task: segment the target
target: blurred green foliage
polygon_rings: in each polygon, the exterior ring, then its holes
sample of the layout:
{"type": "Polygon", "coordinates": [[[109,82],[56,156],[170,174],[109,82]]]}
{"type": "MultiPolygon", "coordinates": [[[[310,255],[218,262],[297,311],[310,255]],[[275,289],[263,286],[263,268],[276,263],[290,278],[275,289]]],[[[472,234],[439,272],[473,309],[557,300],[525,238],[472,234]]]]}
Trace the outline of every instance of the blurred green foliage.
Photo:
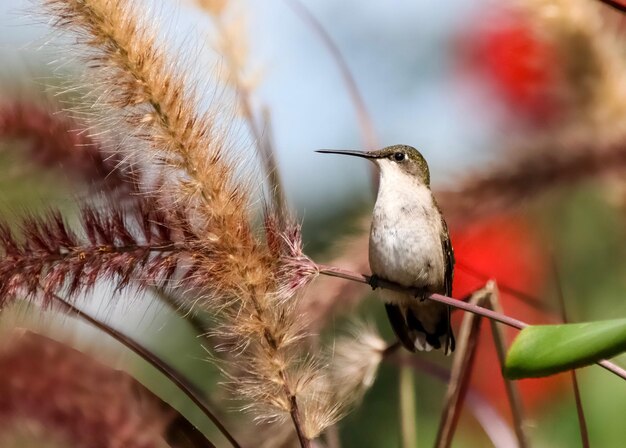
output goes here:
{"type": "Polygon", "coordinates": [[[29,163],[20,143],[0,142],[0,215],[12,222],[16,217],[43,211],[53,205],[67,212],[75,208],[74,196],[78,195],[58,172],[53,172],[44,171],[29,163]]]}

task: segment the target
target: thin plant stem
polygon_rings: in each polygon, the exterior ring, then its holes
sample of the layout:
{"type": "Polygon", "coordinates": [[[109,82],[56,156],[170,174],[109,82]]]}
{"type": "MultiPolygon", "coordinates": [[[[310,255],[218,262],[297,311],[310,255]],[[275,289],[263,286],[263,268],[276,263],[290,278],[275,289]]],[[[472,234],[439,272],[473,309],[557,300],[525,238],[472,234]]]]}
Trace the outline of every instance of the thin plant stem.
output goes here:
{"type": "MultiPolygon", "coordinates": [[[[467,397],[467,401],[469,409],[478,421],[492,442],[494,446],[513,446],[515,442],[515,437],[513,431],[504,417],[478,392],[468,386],[467,397]]],[[[399,356],[396,354],[400,345],[396,343],[387,348],[383,355],[383,360],[394,365],[402,367],[410,367],[418,373],[424,373],[444,383],[450,382],[450,372],[443,367],[427,360],[423,358],[412,356],[399,356]]]]}
{"type": "MultiPolygon", "coordinates": [[[[576,407],[582,444],[583,448],[590,448],[590,445],[588,429],[578,382],[576,368],[570,371],[576,407]]],[[[552,264],[556,286],[557,295],[562,321],[567,324],[568,321],[564,292],[558,267],[554,256],[552,256],[552,264]]]]}
{"type": "MultiPolygon", "coordinates": [[[[519,448],[525,448],[529,446],[528,437],[525,430],[523,407],[521,397],[516,383],[504,377],[503,376],[506,394],[510,405],[519,448]]],[[[506,345],[504,331],[495,321],[490,320],[492,335],[501,369],[505,366],[506,352],[506,345]]],[[[494,312],[503,313],[499,301],[499,293],[495,282],[489,282],[488,286],[492,292],[489,295],[487,304],[494,312]]]]}
{"type": "MultiPolygon", "coordinates": [[[[460,309],[480,315],[518,329],[522,329],[528,326],[528,324],[519,320],[504,315],[479,306],[468,303],[438,294],[431,294],[427,299],[448,305],[460,309]]],[[[332,276],[371,285],[371,278],[370,276],[335,267],[319,264],[318,267],[318,272],[323,275],[332,276]]],[[[404,292],[413,292],[412,288],[408,288],[393,282],[382,279],[377,279],[377,287],[404,292]]]]}
{"type": "MultiPolygon", "coordinates": [[[[351,100],[357,115],[358,126],[365,149],[375,149],[379,145],[375,130],[374,122],[368,110],[363,97],[358,87],[355,79],[341,51],[333,39],[320,22],[305,5],[299,0],[285,0],[288,6],[306,23],[310,26],[313,31],[320,39],[322,43],[327,49],[338,68],[351,100]]],[[[370,172],[370,178],[374,193],[378,189],[379,175],[376,168],[372,166],[370,172]]]]}
{"type": "MultiPolygon", "coordinates": [[[[552,311],[543,301],[532,295],[502,283],[498,282],[498,289],[506,293],[513,295],[524,303],[540,311],[552,311]]],[[[492,279],[490,276],[456,259],[455,265],[455,269],[459,269],[482,281],[487,282],[492,279]]]]}
{"type": "MultiPolygon", "coordinates": [[[[457,347],[453,362],[443,407],[434,446],[440,448],[446,448],[450,446],[454,435],[471,376],[478,344],[478,338],[482,320],[480,316],[469,313],[464,316],[459,333],[457,347]]],[[[491,290],[487,287],[473,293],[470,299],[471,303],[480,305],[487,302],[491,290]]]]}
{"type": "Polygon", "coordinates": [[[255,117],[247,89],[239,88],[239,95],[241,108],[244,116],[249,125],[252,134],[257,142],[257,146],[264,169],[266,178],[269,184],[269,191],[275,209],[279,218],[284,220],[285,207],[286,201],[281,179],[272,142],[270,114],[264,114],[264,129],[262,130],[255,117]]]}
{"type": "MultiPolygon", "coordinates": [[[[250,90],[244,83],[232,48],[227,48],[223,53],[235,86],[241,112],[247,123],[251,134],[255,141],[268,183],[269,192],[279,220],[284,221],[286,201],[279,172],[274,149],[269,112],[264,109],[262,126],[259,124],[252,105],[250,90]]],[[[214,22],[221,36],[228,36],[221,21],[218,17],[214,22]]],[[[281,227],[286,223],[281,222],[281,227]]]]}
{"type": "Polygon", "coordinates": [[[358,87],[355,79],[348,65],[339,48],[330,35],[317,19],[301,1],[297,0],[285,0],[287,4],[304,22],[308,24],[317,35],[328,50],[340,71],[341,75],[348,90],[352,102],[355,107],[362,139],[366,149],[375,149],[378,145],[378,140],[375,133],[373,121],[358,87]]]}
{"type": "Polygon", "coordinates": [[[399,396],[401,423],[401,432],[402,448],[417,448],[417,422],[415,398],[415,382],[414,373],[412,369],[408,367],[401,367],[399,374],[400,378],[399,385],[399,396]]]}
{"type": "Polygon", "coordinates": [[[588,429],[584,412],[576,370],[570,371],[576,406],[578,421],[579,419],[579,424],[581,439],[581,441],[583,448],[590,448],[590,445],[588,429]]]}
{"type": "MultiPolygon", "coordinates": [[[[523,329],[529,326],[529,324],[483,307],[478,306],[466,303],[462,301],[438,294],[432,294],[425,299],[445,304],[455,308],[480,315],[514,328],[523,329]]],[[[344,279],[365,284],[371,285],[371,277],[367,275],[358,273],[340,268],[317,263],[317,272],[322,275],[330,276],[344,279]]],[[[595,363],[611,372],[625,380],[626,380],[626,370],[607,360],[602,360],[595,363]]],[[[377,286],[382,288],[399,291],[408,292],[413,292],[413,289],[405,287],[396,283],[387,281],[382,279],[378,279],[377,286]]]]}
{"type": "Polygon", "coordinates": [[[311,442],[304,434],[300,417],[299,407],[298,406],[296,396],[285,386],[285,393],[289,395],[290,403],[290,415],[292,419],[297,435],[301,448],[311,448],[311,442]]]}
{"type": "Polygon", "coordinates": [[[280,220],[281,228],[284,228],[287,212],[287,202],[277,161],[274,140],[272,121],[269,109],[263,108],[262,112],[263,122],[263,140],[260,149],[266,174],[268,181],[271,195],[278,219],[280,220]]]}
{"type": "Polygon", "coordinates": [[[211,421],[234,448],[241,448],[241,446],[210,409],[205,398],[198,388],[194,385],[180,372],[157,355],[130,337],[100,321],[74,306],[59,295],[49,293],[55,302],[70,315],[74,315],[107,334],[136,354],[151,365],[165,376],[189,398],[211,421]]]}
{"type": "MultiPolygon", "coordinates": [[[[306,436],[304,431],[297,399],[296,395],[291,389],[288,384],[287,374],[284,366],[279,366],[277,370],[277,374],[283,386],[283,392],[289,401],[289,413],[293,423],[301,448],[311,448],[311,440],[306,436]]],[[[257,315],[262,321],[265,311],[256,298],[254,291],[251,291],[250,296],[253,300],[253,305],[257,315]]],[[[277,345],[272,332],[268,330],[264,333],[264,338],[268,345],[272,350],[277,351],[277,345]]]]}
{"type": "Polygon", "coordinates": [[[605,360],[600,360],[602,361],[597,362],[598,365],[611,372],[618,376],[619,376],[626,380],[626,369],[623,368],[609,361],[605,360]]]}

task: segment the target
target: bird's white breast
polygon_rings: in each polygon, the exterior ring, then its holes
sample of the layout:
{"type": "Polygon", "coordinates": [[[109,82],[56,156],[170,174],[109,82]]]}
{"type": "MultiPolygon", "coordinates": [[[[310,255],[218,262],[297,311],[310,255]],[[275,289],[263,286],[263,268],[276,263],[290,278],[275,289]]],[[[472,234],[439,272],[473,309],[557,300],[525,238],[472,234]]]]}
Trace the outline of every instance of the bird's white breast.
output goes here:
{"type": "MultiPolygon", "coordinates": [[[[391,165],[382,167],[380,187],[373,215],[370,236],[369,258],[372,272],[382,278],[408,286],[423,287],[434,292],[439,291],[443,287],[445,266],[441,239],[442,229],[441,218],[429,188],[412,177],[400,171],[397,167],[391,165]]],[[[396,302],[407,299],[400,294],[387,291],[383,299],[396,302]]]]}

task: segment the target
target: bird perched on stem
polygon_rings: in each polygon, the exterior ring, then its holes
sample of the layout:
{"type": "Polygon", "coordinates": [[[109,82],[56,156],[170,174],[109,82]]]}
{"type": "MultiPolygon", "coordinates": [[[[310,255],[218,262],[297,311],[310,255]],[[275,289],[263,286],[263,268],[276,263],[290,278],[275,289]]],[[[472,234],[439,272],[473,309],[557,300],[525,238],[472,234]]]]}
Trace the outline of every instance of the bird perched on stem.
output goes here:
{"type": "Polygon", "coordinates": [[[371,286],[376,290],[378,278],[390,281],[412,289],[415,293],[386,290],[380,290],[379,294],[384,301],[389,319],[396,335],[405,348],[411,351],[422,350],[443,349],[445,354],[449,354],[455,349],[455,340],[450,324],[450,307],[427,299],[432,292],[451,296],[454,262],[454,256],[446,223],[431,191],[429,168],[422,154],[415,148],[405,145],[393,145],[380,150],[364,152],[358,151],[320,150],[316,152],[355,156],[368,159],[377,165],[380,170],[380,183],[371,225],[369,245],[369,261],[372,272],[371,286]]]}

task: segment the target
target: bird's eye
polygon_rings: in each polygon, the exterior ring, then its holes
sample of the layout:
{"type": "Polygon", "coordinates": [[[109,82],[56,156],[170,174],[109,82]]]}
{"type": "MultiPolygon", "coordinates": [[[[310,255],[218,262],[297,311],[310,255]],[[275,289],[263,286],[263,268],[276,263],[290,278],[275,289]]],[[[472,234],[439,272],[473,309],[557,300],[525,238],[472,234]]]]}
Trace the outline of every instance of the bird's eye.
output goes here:
{"type": "Polygon", "coordinates": [[[395,152],[393,156],[395,161],[402,162],[400,161],[404,161],[406,156],[405,153],[401,152],[395,152]]]}

